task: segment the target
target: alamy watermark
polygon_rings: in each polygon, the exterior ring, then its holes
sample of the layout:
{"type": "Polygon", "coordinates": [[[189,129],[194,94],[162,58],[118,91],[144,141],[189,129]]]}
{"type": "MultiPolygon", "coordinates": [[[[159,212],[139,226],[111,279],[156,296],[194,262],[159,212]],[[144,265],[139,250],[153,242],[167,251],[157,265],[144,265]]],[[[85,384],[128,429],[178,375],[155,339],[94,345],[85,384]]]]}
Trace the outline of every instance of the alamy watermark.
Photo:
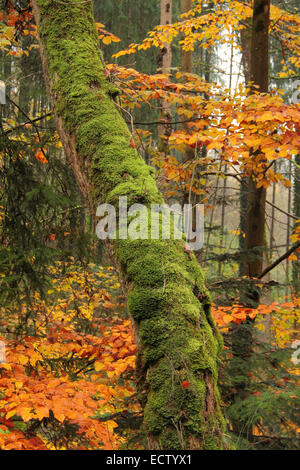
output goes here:
{"type": "Polygon", "coordinates": [[[99,239],[103,240],[110,239],[127,239],[136,240],[140,239],[161,240],[177,240],[184,239],[188,249],[195,251],[199,250],[203,247],[204,241],[204,204],[198,204],[194,206],[190,204],[186,204],[182,207],[178,202],[170,206],[166,204],[151,204],[150,208],[142,204],[134,204],[128,207],[127,200],[127,196],[120,196],[117,211],[114,205],[110,204],[103,204],[98,207],[96,214],[100,219],[96,228],[96,233],[99,239]]]}
{"type": "Polygon", "coordinates": [[[5,364],[6,362],[6,356],[5,345],[4,341],[0,341],[0,364],[5,364]]]}
{"type": "Polygon", "coordinates": [[[291,100],[293,104],[299,104],[300,102],[300,80],[297,80],[292,83],[292,89],[294,90],[292,95],[291,100]]]}
{"type": "Polygon", "coordinates": [[[296,365],[299,365],[300,363],[300,340],[295,340],[292,344],[291,348],[295,349],[294,353],[293,353],[291,358],[292,362],[296,365]]]}
{"type": "Polygon", "coordinates": [[[0,80],[0,104],[5,105],[6,103],[6,87],[4,82],[0,80]]]}

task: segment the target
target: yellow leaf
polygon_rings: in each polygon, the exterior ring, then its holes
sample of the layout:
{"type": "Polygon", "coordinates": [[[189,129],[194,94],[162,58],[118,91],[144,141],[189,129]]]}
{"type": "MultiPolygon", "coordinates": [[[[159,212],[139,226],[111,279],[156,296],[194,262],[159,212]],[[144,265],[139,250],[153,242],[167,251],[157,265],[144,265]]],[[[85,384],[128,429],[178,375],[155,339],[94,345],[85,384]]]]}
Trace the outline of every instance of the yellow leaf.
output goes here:
{"type": "Polygon", "coordinates": [[[63,422],[64,422],[65,418],[65,415],[62,413],[57,413],[59,414],[55,414],[55,417],[58,421],[63,422]]]}
{"type": "Polygon", "coordinates": [[[224,324],[225,323],[229,323],[233,321],[233,317],[231,315],[225,314],[223,317],[224,324]]]}
{"type": "Polygon", "coordinates": [[[111,37],[110,36],[106,36],[102,38],[102,42],[106,45],[109,45],[112,41],[111,37]]]}
{"type": "Polygon", "coordinates": [[[48,408],[44,407],[39,407],[35,409],[35,413],[38,419],[41,420],[49,416],[49,412],[48,408]]]}
{"type": "Polygon", "coordinates": [[[13,410],[9,411],[6,415],[6,419],[9,419],[16,414],[15,411],[16,410],[13,410]]]}
{"type": "Polygon", "coordinates": [[[291,181],[287,180],[284,180],[283,183],[285,187],[290,188],[292,185],[291,181]]]}
{"type": "Polygon", "coordinates": [[[247,145],[247,146],[251,147],[255,147],[260,145],[261,141],[261,139],[253,137],[248,137],[250,138],[245,138],[244,141],[247,145]]]}
{"type": "Polygon", "coordinates": [[[25,408],[22,408],[19,412],[21,416],[24,421],[24,422],[28,422],[28,421],[33,418],[32,417],[31,409],[27,407],[23,407],[25,408]]]}
{"type": "Polygon", "coordinates": [[[94,363],[94,367],[97,372],[105,370],[105,368],[106,368],[104,364],[99,361],[97,361],[94,363]]]}
{"type": "Polygon", "coordinates": [[[23,355],[19,355],[18,358],[19,363],[23,365],[27,364],[29,360],[29,358],[27,356],[23,355]]]}
{"type": "Polygon", "coordinates": [[[273,113],[269,111],[267,111],[257,118],[257,122],[271,121],[274,119],[273,113]]]}
{"type": "Polygon", "coordinates": [[[116,305],[111,302],[107,301],[106,300],[103,304],[103,307],[109,309],[113,309],[115,306],[116,305]]]}

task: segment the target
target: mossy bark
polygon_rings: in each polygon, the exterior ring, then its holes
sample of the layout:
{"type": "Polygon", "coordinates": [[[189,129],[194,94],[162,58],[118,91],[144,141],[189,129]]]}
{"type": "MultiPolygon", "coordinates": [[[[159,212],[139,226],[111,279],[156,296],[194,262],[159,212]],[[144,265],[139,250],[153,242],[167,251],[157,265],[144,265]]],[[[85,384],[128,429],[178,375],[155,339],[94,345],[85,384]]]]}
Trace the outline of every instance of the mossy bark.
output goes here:
{"type": "MultiPolygon", "coordinates": [[[[149,449],[221,449],[224,423],[220,407],[220,400],[217,384],[217,365],[221,342],[211,315],[209,295],[205,287],[202,271],[194,256],[185,251],[183,240],[112,240],[110,244],[128,292],[128,307],[136,335],[138,354],[136,371],[139,396],[144,408],[144,422],[148,437],[149,449]],[[190,382],[188,388],[182,387],[182,382],[190,382]]],[[[118,196],[128,196],[128,206],[137,202],[147,205],[162,203],[162,197],[158,190],[151,170],[130,145],[130,133],[111,97],[113,84],[107,79],[96,32],[90,3],[75,0],[60,2],[49,0],[34,0],[33,5],[38,31],[45,77],[54,106],[57,127],[67,156],[73,168],[79,185],[92,211],[101,203],[118,204],[118,196]]]]}

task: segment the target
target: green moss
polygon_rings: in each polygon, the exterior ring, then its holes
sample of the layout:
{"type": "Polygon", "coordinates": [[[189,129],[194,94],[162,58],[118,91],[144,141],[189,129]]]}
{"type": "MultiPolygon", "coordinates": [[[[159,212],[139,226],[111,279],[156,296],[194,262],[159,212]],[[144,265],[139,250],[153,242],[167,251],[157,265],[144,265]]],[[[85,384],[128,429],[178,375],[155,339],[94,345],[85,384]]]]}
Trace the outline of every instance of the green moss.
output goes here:
{"type": "Polygon", "coordinates": [[[130,279],[134,279],[136,284],[142,286],[147,286],[152,287],[159,286],[163,286],[164,280],[164,268],[161,262],[161,259],[156,255],[152,256],[152,254],[146,253],[144,258],[138,258],[134,259],[132,263],[128,267],[127,273],[130,279]]]}
{"type": "Polygon", "coordinates": [[[162,360],[148,368],[147,375],[147,379],[146,379],[148,383],[151,383],[153,390],[157,390],[164,386],[165,382],[169,379],[170,375],[170,364],[167,358],[165,356],[162,360]]]}
{"type": "Polygon", "coordinates": [[[141,320],[146,318],[153,317],[156,313],[157,315],[164,310],[163,305],[164,297],[161,289],[149,289],[145,287],[137,286],[129,293],[128,300],[128,308],[130,313],[135,320],[141,320]]]}

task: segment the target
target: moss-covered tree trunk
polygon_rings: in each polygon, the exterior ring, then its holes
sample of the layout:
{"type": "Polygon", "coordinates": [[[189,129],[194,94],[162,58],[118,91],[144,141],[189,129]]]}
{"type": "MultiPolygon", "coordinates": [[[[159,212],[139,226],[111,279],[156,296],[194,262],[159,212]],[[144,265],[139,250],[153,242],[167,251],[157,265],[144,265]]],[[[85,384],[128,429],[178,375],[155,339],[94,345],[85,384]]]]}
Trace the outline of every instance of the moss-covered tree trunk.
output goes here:
{"type": "MultiPolygon", "coordinates": [[[[217,385],[217,365],[221,342],[211,315],[209,295],[205,287],[201,269],[194,256],[185,251],[183,240],[111,240],[109,246],[114,255],[128,292],[128,307],[136,336],[138,352],[136,371],[138,392],[144,411],[144,423],[148,438],[148,446],[152,449],[218,449],[222,448],[223,422],[217,385]]],[[[72,166],[80,188],[92,211],[101,203],[110,203],[117,206],[119,196],[128,196],[128,207],[133,203],[142,203],[148,207],[153,203],[162,203],[162,197],[158,190],[151,170],[130,145],[130,133],[112,98],[115,90],[107,77],[95,29],[91,3],[74,0],[70,1],[34,0],[33,5],[38,31],[45,78],[54,107],[56,123],[66,154],[72,166]]]]}

